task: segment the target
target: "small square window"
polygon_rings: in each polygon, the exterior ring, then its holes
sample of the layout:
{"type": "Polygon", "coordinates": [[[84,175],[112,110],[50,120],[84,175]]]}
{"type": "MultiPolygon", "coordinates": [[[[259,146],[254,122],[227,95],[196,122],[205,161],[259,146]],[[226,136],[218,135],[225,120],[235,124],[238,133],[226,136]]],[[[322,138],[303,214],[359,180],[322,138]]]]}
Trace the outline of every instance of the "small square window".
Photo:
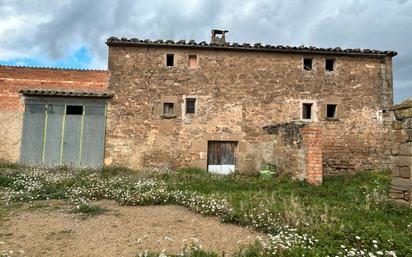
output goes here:
{"type": "Polygon", "coordinates": [[[194,98],[187,98],[186,101],[186,113],[189,114],[194,114],[195,112],[196,99],[194,98]]]}
{"type": "Polygon", "coordinates": [[[170,116],[174,114],[174,103],[164,103],[163,106],[163,114],[167,116],[170,116]]]}
{"type": "Polygon", "coordinates": [[[188,67],[190,68],[194,68],[198,67],[198,62],[197,55],[189,55],[188,58],[188,67]]]}
{"type": "Polygon", "coordinates": [[[71,105],[67,105],[66,108],[66,114],[69,115],[82,115],[83,113],[83,106],[71,105]]]}
{"type": "Polygon", "coordinates": [[[303,66],[304,70],[311,71],[312,69],[312,65],[313,59],[309,58],[304,58],[303,61],[303,66]]]}
{"type": "Polygon", "coordinates": [[[174,66],[174,54],[167,54],[166,57],[166,66],[174,66]]]}
{"type": "Polygon", "coordinates": [[[335,61],[334,59],[326,59],[325,62],[325,70],[328,71],[334,71],[335,61]]]}
{"type": "Polygon", "coordinates": [[[311,120],[312,118],[312,105],[314,104],[310,103],[303,103],[302,106],[302,119],[311,120]]]}
{"type": "Polygon", "coordinates": [[[327,116],[325,117],[330,118],[336,118],[337,110],[337,105],[335,104],[327,104],[327,116]]]}

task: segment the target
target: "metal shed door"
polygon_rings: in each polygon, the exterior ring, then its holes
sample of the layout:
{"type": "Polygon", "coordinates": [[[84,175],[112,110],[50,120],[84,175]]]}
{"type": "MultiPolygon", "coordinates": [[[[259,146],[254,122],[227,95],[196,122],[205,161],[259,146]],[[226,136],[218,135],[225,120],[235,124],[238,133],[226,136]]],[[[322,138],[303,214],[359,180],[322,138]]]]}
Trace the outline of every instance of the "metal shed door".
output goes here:
{"type": "Polygon", "coordinates": [[[21,163],[28,165],[42,165],[43,150],[42,152],[43,147],[44,129],[45,121],[46,113],[45,115],[46,105],[44,104],[26,104],[23,122],[22,147],[21,145],[21,163]]]}
{"type": "Polygon", "coordinates": [[[103,162],[104,154],[105,130],[105,106],[86,106],[84,118],[83,129],[83,134],[81,150],[82,152],[81,166],[84,167],[88,166],[91,167],[98,167],[102,166],[103,162]]]}
{"type": "Polygon", "coordinates": [[[75,105],[59,104],[47,104],[27,103],[24,115],[23,131],[20,162],[27,165],[43,165],[47,166],[64,165],[75,167],[103,167],[105,132],[105,105],[96,106],[82,105],[77,101],[75,105]]]}
{"type": "Polygon", "coordinates": [[[66,106],[66,114],[64,124],[64,129],[63,150],[63,164],[70,166],[75,166],[73,167],[79,166],[80,160],[80,154],[81,134],[83,115],[83,106],[74,106],[73,104],[73,108],[82,108],[80,113],[72,113],[68,112],[70,106],[66,106]]]}
{"type": "Polygon", "coordinates": [[[235,151],[237,142],[220,141],[208,141],[208,171],[212,173],[223,174],[228,174],[235,171],[235,151]]]}
{"type": "Polygon", "coordinates": [[[65,108],[65,105],[54,105],[48,104],[47,109],[47,117],[45,122],[46,126],[44,151],[44,165],[49,166],[53,166],[60,163],[61,159],[62,130],[62,126],[65,108]]]}

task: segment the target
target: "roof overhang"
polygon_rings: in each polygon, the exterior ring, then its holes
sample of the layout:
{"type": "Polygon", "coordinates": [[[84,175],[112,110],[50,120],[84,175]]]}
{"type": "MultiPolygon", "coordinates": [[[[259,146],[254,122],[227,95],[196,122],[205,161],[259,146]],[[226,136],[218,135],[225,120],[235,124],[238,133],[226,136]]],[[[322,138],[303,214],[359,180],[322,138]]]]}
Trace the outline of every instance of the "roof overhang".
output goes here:
{"type": "Polygon", "coordinates": [[[288,53],[311,54],[340,55],[377,57],[386,56],[392,57],[397,55],[397,52],[389,50],[387,51],[368,49],[343,49],[339,47],[333,48],[322,48],[311,46],[302,46],[296,47],[294,46],[272,45],[257,43],[253,44],[245,43],[241,44],[235,43],[227,43],[224,45],[219,45],[211,43],[207,43],[204,41],[198,43],[193,40],[188,41],[182,40],[177,41],[171,40],[160,40],[152,41],[147,39],[141,40],[134,38],[130,39],[124,38],[109,37],[105,43],[109,46],[129,46],[152,47],[179,48],[206,49],[204,50],[226,50],[249,51],[258,51],[269,52],[288,53]]]}
{"type": "Polygon", "coordinates": [[[110,91],[73,91],[69,90],[51,89],[22,89],[18,92],[25,96],[39,96],[60,97],[78,97],[99,98],[112,98],[114,95],[114,93],[110,91]]]}

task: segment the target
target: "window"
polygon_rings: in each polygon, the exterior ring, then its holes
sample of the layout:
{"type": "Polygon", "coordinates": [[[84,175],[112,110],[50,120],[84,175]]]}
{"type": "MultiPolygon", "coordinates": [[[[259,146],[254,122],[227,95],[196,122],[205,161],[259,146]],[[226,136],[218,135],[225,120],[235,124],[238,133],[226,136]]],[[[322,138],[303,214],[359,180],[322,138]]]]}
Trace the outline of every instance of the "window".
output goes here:
{"type": "Polygon", "coordinates": [[[312,69],[312,61],[314,61],[310,58],[304,58],[303,61],[303,66],[304,70],[311,71],[312,69]]]}
{"type": "Polygon", "coordinates": [[[327,113],[326,117],[329,118],[336,118],[337,110],[337,105],[335,104],[327,104],[327,113]]]}
{"type": "Polygon", "coordinates": [[[197,55],[189,55],[188,58],[188,67],[190,68],[194,68],[198,67],[198,62],[197,55]]]}
{"type": "Polygon", "coordinates": [[[335,61],[334,59],[326,59],[325,62],[325,70],[328,71],[334,71],[335,61]]]}
{"type": "Polygon", "coordinates": [[[166,57],[166,66],[174,66],[174,54],[167,54],[166,57]]]}
{"type": "Polygon", "coordinates": [[[189,55],[188,58],[188,65],[190,68],[194,68],[198,67],[198,62],[197,55],[189,55]]]}
{"type": "Polygon", "coordinates": [[[196,99],[194,98],[187,98],[186,101],[186,114],[194,114],[195,112],[195,107],[196,99]]]}
{"type": "Polygon", "coordinates": [[[302,106],[302,119],[304,119],[308,120],[312,119],[312,105],[314,104],[310,103],[303,103],[302,106]]]}
{"type": "Polygon", "coordinates": [[[163,114],[167,116],[171,116],[174,115],[174,103],[164,103],[163,106],[163,114]]]}
{"type": "Polygon", "coordinates": [[[83,106],[69,105],[67,105],[66,110],[66,114],[69,115],[82,115],[83,113],[83,106]]]}

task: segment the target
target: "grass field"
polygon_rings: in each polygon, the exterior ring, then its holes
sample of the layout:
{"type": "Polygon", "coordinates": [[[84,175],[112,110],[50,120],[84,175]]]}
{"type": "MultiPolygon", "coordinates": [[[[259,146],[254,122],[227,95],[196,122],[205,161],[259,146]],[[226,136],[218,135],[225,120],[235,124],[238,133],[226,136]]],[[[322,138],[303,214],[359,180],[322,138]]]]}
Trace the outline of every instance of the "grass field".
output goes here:
{"type": "MultiPolygon", "coordinates": [[[[326,177],[321,186],[311,186],[304,182],[294,181],[286,177],[266,179],[257,176],[236,174],[228,176],[211,175],[202,170],[190,169],[145,174],[120,168],[113,168],[100,171],[73,171],[66,169],[54,169],[50,170],[19,167],[11,165],[2,165],[0,169],[0,189],[3,193],[3,202],[11,205],[20,202],[28,202],[51,199],[64,199],[80,207],[80,211],[92,213],[98,211],[87,207],[89,200],[112,199],[123,205],[175,204],[184,206],[203,215],[218,216],[222,221],[254,228],[267,234],[269,239],[259,241],[247,248],[239,249],[238,256],[412,256],[412,210],[391,201],[387,198],[390,174],[386,172],[363,172],[353,175],[326,177]]],[[[177,256],[219,256],[219,253],[207,253],[199,249],[188,248],[177,256]]],[[[7,215],[7,207],[3,206],[0,210],[0,218],[7,215]]],[[[140,256],[159,256],[160,253],[140,253],[140,256]]]]}

